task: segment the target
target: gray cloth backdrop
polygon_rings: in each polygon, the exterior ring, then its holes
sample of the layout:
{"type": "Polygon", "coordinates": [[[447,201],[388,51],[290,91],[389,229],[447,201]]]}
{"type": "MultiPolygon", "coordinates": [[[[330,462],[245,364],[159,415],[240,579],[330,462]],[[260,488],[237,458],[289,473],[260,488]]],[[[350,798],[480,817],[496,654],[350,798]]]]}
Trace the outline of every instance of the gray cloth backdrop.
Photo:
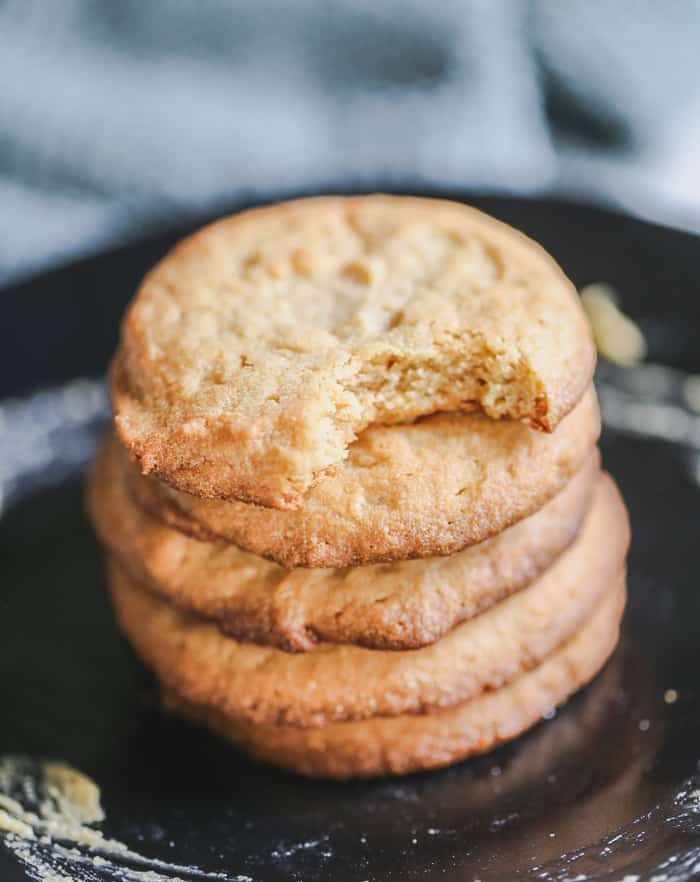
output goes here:
{"type": "Polygon", "coordinates": [[[225,205],[237,196],[353,181],[422,182],[508,192],[557,192],[608,202],[671,223],[700,230],[700,3],[693,0],[446,0],[93,0],[5,0],[0,8],[0,282],[154,228],[175,223],[187,214],[225,205]]]}

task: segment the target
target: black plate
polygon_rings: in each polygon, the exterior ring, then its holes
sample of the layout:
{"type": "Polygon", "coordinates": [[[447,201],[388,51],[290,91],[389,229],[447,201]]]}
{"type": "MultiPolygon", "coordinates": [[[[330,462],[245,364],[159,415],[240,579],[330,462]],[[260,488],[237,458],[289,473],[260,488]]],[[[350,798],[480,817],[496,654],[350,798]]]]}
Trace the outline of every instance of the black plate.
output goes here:
{"type": "MultiPolygon", "coordinates": [[[[261,880],[451,880],[580,879],[681,880],[700,878],[700,683],[700,492],[691,432],[666,431],[657,418],[651,434],[674,436],[684,443],[647,439],[644,424],[627,426],[640,435],[606,429],[603,446],[606,465],[619,482],[631,509],[634,537],[630,560],[630,603],[621,646],[601,676],[557,714],[511,746],[444,771],[396,780],[343,784],[311,782],[252,763],[204,731],[159,712],[152,681],[116,633],[105,596],[98,549],[83,515],[81,480],[70,471],[83,457],[90,429],[103,418],[100,401],[67,430],[68,448],[58,468],[42,467],[12,487],[11,504],[0,522],[0,752],[59,757],[92,776],[101,785],[106,816],[103,829],[148,857],[185,866],[179,871],[159,869],[164,878],[196,879],[213,872],[261,880]]],[[[698,267],[700,243],[693,237],[591,208],[552,202],[482,198],[473,201],[524,229],[549,247],[578,285],[602,279],[621,290],[627,309],[644,322],[655,360],[690,370],[699,369],[698,267]]],[[[21,395],[43,384],[102,374],[116,337],[118,318],[139,277],[174,239],[167,236],[72,265],[2,293],[0,395],[21,395]]],[[[0,847],[0,881],[32,879],[7,848],[0,847]]],[[[128,879],[114,863],[99,870],[75,870],[74,879],[128,879]]],[[[610,421],[621,426],[614,395],[607,398],[610,421]]],[[[27,415],[27,405],[19,402],[11,413],[27,415]]],[[[52,405],[50,394],[28,406],[52,405]]]]}

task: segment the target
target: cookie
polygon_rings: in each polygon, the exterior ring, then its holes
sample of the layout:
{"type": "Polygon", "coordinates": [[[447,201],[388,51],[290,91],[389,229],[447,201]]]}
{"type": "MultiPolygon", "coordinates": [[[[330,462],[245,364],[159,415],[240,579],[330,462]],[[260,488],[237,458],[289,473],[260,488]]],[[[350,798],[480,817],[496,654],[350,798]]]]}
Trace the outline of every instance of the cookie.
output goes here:
{"type": "Polygon", "coordinates": [[[409,425],[370,428],[352,445],[348,459],[330,474],[326,474],[307,495],[303,510],[283,511],[233,502],[203,499],[176,491],[162,482],[143,476],[124,454],[123,461],[130,490],[141,506],[168,524],[202,539],[220,538],[288,567],[341,567],[449,554],[487,539],[540,508],[560,490],[588,459],[600,433],[600,414],[592,386],[579,404],[552,434],[538,433],[517,422],[495,421],[479,414],[439,414],[409,425]]]}
{"type": "Polygon", "coordinates": [[[616,646],[625,600],[624,580],[620,579],[619,586],[605,598],[589,620],[563,645],[537,667],[495,691],[487,692],[472,700],[431,714],[376,718],[332,724],[324,727],[308,729],[291,726],[260,725],[228,716],[212,705],[197,704],[167,688],[164,695],[166,706],[205,724],[256,758],[308,776],[342,779],[397,775],[443,767],[494,748],[532,727],[598,673],[616,646]]]}
{"type": "Polygon", "coordinates": [[[430,646],[410,651],[379,651],[356,646],[320,643],[313,651],[293,654],[274,648],[241,643],[225,636],[210,622],[181,610],[140,586],[115,564],[110,565],[110,583],[117,616],[124,632],[165,685],[193,703],[215,706],[227,716],[259,724],[280,724],[311,727],[341,720],[425,713],[469,700],[484,691],[496,689],[539,663],[574,632],[603,595],[620,579],[628,542],[628,527],[624,505],[611,479],[602,477],[578,540],[538,580],[480,615],[461,624],[430,646]]]}
{"type": "Polygon", "coordinates": [[[299,652],[311,650],[318,642],[351,643],[382,649],[413,649],[434,642],[455,625],[479,613],[532,581],[574,540],[599,473],[599,457],[596,450],[570,483],[539,511],[491,539],[448,557],[339,569],[287,569],[230,545],[197,541],[149,516],[133,502],[122,479],[120,442],[111,436],[100,451],[87,496],[92,519],[103,543],[133,578],[185,609],[217,621],[222,631],[237,639],[299,652]]]}
{"type": "Polygon", "coordinates": [[[592,379],[595,355],[590,329],[573,286],[545,251],[517,231],[469,207],[457,203],[408,197],[376,195],[309,199],[253,210],[219,221],[179,244],[145,277],[123,323],[121,343],[112,372],[112,394],[118,434],[143,468],[179,489],[204,497],[233,499],[285,509],[300,508],[309,489],[331,467],[339,465],[360,433],[372,425],[404,423],[428,414],[479,408],[491,417],[516,419],[550,432],[577,403],[592,379]]]}

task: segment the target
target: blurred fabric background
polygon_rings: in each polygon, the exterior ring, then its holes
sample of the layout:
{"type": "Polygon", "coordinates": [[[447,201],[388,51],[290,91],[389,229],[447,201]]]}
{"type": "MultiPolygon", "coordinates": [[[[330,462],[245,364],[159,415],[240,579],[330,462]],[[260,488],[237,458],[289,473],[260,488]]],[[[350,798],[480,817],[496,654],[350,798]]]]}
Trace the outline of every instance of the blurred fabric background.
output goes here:
{"type": "Polygon", "coordinates": [[[238,197],[322,187],[434,184],[486,192],[552,193],[601,202],[675,225],[700,231],[700,3],[695,0],[529,0],[254,0],[0,0],[0,281],[6,281],[152,229],[179,224],[189,216],[228,205],[238,197]]]}

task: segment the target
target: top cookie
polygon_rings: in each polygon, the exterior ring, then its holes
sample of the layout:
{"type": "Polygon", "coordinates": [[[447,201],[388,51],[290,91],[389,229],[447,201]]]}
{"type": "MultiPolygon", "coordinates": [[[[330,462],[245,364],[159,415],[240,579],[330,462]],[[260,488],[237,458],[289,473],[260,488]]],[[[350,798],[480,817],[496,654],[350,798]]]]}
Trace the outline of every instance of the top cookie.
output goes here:
{"type": "Polygon", "coordinates": [[[539,246],[504,224],[458,203],[407,197],[377,195],[307,199],[250,211],[215,223],[180,244],[145,278],[123,324],[121,345],[112,371],[112,393],[118,432],[146,473],[152,472],[176,488],[204,497],[242,500],[284,509],[301,507],[305,493],[325,470],[341,462],[358,433],[372,424],[406,422],[429,413],[480,408],[490,416],[522,420],[549,432],[578,401],[592,378],[595,356],[590,331],[575,291],[557,265],[539,246]]]}

